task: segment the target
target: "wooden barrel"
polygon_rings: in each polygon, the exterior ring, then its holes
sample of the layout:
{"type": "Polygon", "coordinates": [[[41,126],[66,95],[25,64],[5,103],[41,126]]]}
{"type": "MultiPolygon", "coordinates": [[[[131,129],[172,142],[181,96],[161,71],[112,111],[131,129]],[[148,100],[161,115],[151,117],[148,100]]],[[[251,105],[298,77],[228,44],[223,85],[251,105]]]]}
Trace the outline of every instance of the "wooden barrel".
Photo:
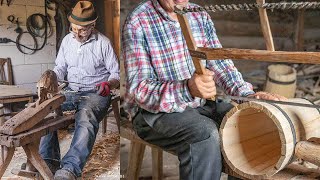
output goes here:
{"type": "Polygon", "coordinates": [[[278,64],[276,65],[272,65],[268,66],[268,75],[267,80],[264,91],[277,94],[284,96],[288,98],[292,98],[295,96],[296,86],[296,70],[290,66],[278,64]]]}
{"type": "MultiPolygon", "coordinates": [[[[313,137],[320,137],[320,114],[317,109],[311,108],[292,106],[258,102],[248,102],[238,105],[229,111],[224,118],[220,127],[220,133],[222,141],[222,153],[230,168],[240,175],[250,179],[261,179],[269,177],[275,174],[291,162],[294,156],[295,144],[300,141],[307,140],[313,137]]],[[[291,99],[287,101],[311,104],[308,100],[302,99],[291,99]]]]}

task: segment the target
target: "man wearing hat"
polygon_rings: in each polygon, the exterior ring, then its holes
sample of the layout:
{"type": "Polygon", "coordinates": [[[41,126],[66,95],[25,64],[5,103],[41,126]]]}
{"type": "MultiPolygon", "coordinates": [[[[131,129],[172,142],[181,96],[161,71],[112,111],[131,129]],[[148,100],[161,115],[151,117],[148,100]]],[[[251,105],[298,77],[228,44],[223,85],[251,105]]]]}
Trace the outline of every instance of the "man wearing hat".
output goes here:
{"type": "Polygon", "coordinates": [[[111,97],[110,90],[119,87],[119,68],[118,61],[109,39],[97,31],[94,27],[98,17],[92,3],[88,1],[79,1],[75,6],[68,18],[71,24],[69,34],[65,36],[61,44],[59,52],[55,62],[54,72],[56,73],[59,80],[64,80],[65,76],[70,83],[66,89],[66,101],[62,108],[73,106],[71,108],[76,109],[75,120],[75,129],[70,148],[64,157],[60,160],[60,152],[57,132],[52,133],[42,138],[39,149],[40,154],[54,174],[54,180],[60,180],[75,179],[81,176],[82,170],[90,154],[95,141],[99,126],[99,122],[103,119],[109,106],[111,97]]]}

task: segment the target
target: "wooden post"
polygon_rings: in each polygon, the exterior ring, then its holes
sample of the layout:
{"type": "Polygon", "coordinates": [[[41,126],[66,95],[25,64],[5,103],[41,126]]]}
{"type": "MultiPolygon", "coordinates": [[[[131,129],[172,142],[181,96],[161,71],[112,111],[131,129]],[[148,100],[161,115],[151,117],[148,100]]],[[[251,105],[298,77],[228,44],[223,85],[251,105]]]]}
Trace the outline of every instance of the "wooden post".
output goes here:
{"type": "Polygon", "coordinates": [[[119,58],[120,58],[120,13],[120,0],[106,0],[104,1],[105,7],[105,13],[104,17],[105,21],[105,28],[107,37],[110,39],[114,46],[115,53],[116,53],[119,58]]]}
{"type": "Polygon", "coordinates": [[[14,154],[15,148],[13,147],[9,147],[11,148],[1,145],[1,156],[0,173],[0,178],[2,177],[10,162],[14,154]]]}
{"type": "Polygon", "coordinates": [[[304,41],[304,18],[305,10],[303,9],[299,10],[298,11],[298,16],[296,25],[295,40],[295,47],[297,51],[303,51],[304,41]]]}
{"type": "Polygon", "coordinates": [[[158,148],[152,147],[152,178],[154,180],[162,180],[163,178],[163,152],[162,150],[158,148]]]}
{"type": "Polygon", "coordinates": [[[129,155],[130,153],[127,171],[126,179],[131,180],[138,180],[139,178],[139,174],[140,172],[143,159],[146,145],[138,142],[131,141],[131,145],[129,155]]]}
{"type": "MultiPolygon", "coordinates": [[[[261,27],[265,41],[266,42],[267,50],[271,51],[275,51],[273,39],[272,33],[270,27],[269,21],[266,9],[259,8],[259,12],[261,27]]],[[[265,2],[265,0],[256,0],[257,4],[259,5],[263,5],[265,2]]]]}

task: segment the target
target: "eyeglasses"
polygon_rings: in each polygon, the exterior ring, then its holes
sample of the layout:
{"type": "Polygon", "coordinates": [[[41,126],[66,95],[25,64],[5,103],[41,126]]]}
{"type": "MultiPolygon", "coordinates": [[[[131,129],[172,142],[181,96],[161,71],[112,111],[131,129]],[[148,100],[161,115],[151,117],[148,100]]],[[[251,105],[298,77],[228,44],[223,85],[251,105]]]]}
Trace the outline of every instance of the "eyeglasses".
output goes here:
{"type": "Polygon", "coordinates": [[[87,35],[88,32],[94,28],[94,25],[93,24],[79,28],[74,27],[71,25],[69,29],[70,32],[77,34],[83,35],[87,35]]]}

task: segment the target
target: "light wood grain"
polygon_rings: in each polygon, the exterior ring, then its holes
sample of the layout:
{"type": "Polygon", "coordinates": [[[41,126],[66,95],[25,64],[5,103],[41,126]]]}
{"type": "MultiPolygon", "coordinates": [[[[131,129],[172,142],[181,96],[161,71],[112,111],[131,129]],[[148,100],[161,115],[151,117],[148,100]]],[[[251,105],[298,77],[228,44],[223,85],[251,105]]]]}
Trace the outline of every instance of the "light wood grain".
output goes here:
{"type": "Polygon", "coordinates": [[[299,158],[312,163],[318,166],[320,166],[320,144],[314,142],[302,141],[300,142],[298,142],[295,149],[295,155],[299,158]]]}

